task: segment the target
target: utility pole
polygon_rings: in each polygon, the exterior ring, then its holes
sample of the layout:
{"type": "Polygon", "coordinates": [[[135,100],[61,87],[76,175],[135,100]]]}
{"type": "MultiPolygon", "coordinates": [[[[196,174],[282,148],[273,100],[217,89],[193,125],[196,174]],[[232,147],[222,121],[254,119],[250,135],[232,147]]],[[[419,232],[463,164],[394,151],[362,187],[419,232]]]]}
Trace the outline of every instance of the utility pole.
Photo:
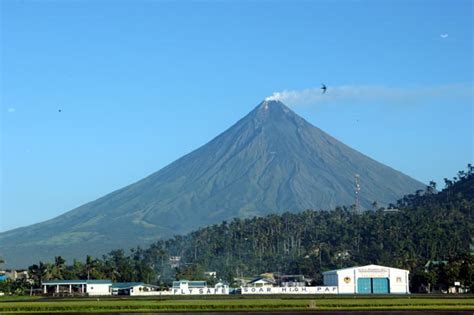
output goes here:
{"type": "MultiPolygon", "coordinates": [[[[354,211],[356,215],[360,215],[360,176],[357,174],[355,174],[355,207],[354,211]]],[[[357,233],[356,240],[356,245],[357,251],[359,254],[360,246],[360,238],[361,240],[360,231],[359,220],[358,216],[354,217],[356,221],[356,229],[357,233]]]]}
{"type": "Polygon", "coordinates": [[[359,214],[360,212],[360,176],[357,174],[355,174],[355,213],[359,214]]]}

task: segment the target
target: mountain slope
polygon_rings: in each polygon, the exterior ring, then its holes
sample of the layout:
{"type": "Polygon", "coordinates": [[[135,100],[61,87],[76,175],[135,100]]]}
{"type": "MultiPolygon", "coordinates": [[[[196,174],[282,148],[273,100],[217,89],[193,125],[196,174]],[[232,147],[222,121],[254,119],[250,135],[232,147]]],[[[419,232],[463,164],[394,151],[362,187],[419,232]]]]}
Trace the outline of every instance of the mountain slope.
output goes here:
{"type": "Polygon", "coordinates": [[[246,217],[290,210],[297,211],[308,209],[330,209],[338,205],[348,205],[354,203],[354,175],[359,174],[361,178],[361,205],[368,208],[375,199],[380,205],[394,201],[403,195],[424,188],[423,184],[352,149],[305,121],[279,101],[264,102],[226,131],[208,143],[146,178],[48,221],[0,234],[0,252],[6,259],[9,265],[24,265],[40,259],[49,259],[56,255],[62,255],[68,258],[81,257],[87,253],[97,255],[114,248],[131,246],[148,243],[162,237],[167,237],[235,217],[246,217]]]}

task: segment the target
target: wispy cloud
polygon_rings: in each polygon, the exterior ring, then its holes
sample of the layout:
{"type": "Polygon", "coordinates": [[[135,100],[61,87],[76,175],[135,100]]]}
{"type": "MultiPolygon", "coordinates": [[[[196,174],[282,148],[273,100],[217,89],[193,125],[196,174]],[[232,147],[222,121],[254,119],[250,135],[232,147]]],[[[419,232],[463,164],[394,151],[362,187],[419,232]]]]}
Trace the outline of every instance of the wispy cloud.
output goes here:
{"type": "Polygon", "coordinates": [[[381,105],[388,104],[407,104],[405,105],[424,103],[437,100],[473,100],[474,96],[474,85],[452,85],[436,86],[417,88],[403,88],[369,85],[327,86],[327,92],[323,94],[320,87],[311,88],[299,90],[286,90],[274,93],[265,99],[269,100],[279,100],[288,105],[293,106],[298,106],[337,103],[358,104],[371,104],[376,103],[381,105]]]}
{"type": "Polygon", "coordinates": [[[6,110],[10,113],[12,113],[16,111],[16,108],[11,107],[6,110]]]}

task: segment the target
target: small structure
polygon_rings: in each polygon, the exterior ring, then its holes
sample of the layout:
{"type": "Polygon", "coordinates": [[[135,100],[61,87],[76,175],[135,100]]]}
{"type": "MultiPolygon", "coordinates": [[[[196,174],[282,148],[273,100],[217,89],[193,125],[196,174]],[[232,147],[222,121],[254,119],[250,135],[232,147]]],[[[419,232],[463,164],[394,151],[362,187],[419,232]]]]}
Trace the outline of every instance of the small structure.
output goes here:
{"type": "Polygon", "coordinates": [[[447,292],[451,294],[462,294],[471,292],[469,287],[464,285],[459,281],[455,281],[454,284],[454,286],[449,286],[447,292]]]}
{"type": "Polygon", "coordinates": [[[218,282],[214,285],[215,290],[216,289],[222,289],[229,290],[229,286],[227,282],[221,281],[220,281],[218,282]]]}
{"type": "Polygon", "coordinates": [[[243,287],[247,285],[247,284],[253,280],[253,278],[251,277],[234,277],[233,280],[235,284],[239,287],[243,287]]]}
{"type": "Polygon", "coordinates": [[[425,271],[428,272],[433,268],[438,267],[444,266],[448,264],[448,261],[446,260],[429,260],[425,265],[425,271]]]}
{"type": "Polygon", "coordinates": [[[14,270],[16,269],[5,269],[7,270],[0,271],[0,276],[4,276],[6,281],[7,278],[13,281],[20,279],[28,280],[29,278],[28,270],[22,269],[14,270]]]}
{"type": "Polygon", "coordinates": [[[257,277],[250,281],[246,286],[249,287],[263,288],[272,287],[276,286],[277,283],[276,282],[274,279],[261,277],[257,277]]]}
{"type": "Polygon", "coordinates": [[[217,272],[215,271],[205,271],[204,274],[207,277],[212,278],[216,278],[217,276],[217,272]]]}
{"type": "Polygon", "coordinates": [[[159,287],[154,285],[146,284],[142,282],[121,282],[112,284],[112,295],[128,295],[132,296],[141,295],[149,295],[153,292],[159,291],[159,287]]]}
{"type": "Polygon", "coordinates": [[[200,289],[207,288],[207,282],[205,281],[195,281],[182,280],[178,281],[173,281],[172,289],[188,290],[189,289],[200,289]]]}
{"type": "Polygon", "coordinates": [[[307,282],[304,276],[305,275],[279,275],[277,278],[277,282],[278,286],[285,287],[303,287],[307,286],[307,282]]]}
{"type": "Polygon", "coordinates": [[[171,268],[176,268],[180,267],[181,263],[181,256],[170,256],[169,259],[169,263],[171,268]]]}
{"type": "Polygon", "coordinates": [[[112,291],[112,280],[51,280],[49,281],[43,281],[42,284],[43,290],[43,294],[56,294],[54,295],[66,294],[70,295],[77,294],[93,296],[111,295],[112,291]]]}
{"type": "Polygon", "coordinates": [[[409,271],[401,269],[375,265],[366,265],[368,266],[355,267],[323,272],[324,282],[325,286],[338,286],[338,293],[343,294],[387,294],[391,293],[406,294],[410,293],[409,290],[409,271]]]}

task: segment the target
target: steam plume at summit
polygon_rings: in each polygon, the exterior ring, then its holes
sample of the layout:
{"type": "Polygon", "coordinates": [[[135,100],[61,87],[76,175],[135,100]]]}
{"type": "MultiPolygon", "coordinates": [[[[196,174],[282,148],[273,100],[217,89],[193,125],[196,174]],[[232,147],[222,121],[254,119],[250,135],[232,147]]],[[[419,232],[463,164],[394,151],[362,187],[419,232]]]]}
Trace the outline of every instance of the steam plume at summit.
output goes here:
{"type": "Polygon", "coordinates": [[[298,90],[285,90],[273,93],[272,95],[265,98],[266,101],[277,100],[282,102],[290,106],[305,105],[314,105],[341,102],[348,103],[362,103],[367,104],[371,103],[386,104],[417,104],[435,100],[473,99],[474,95],[474,86],[471,84],[452,84],[450,85],[434,86],[410,88],[406,88],[370,85],[356,85],[328,86],[327,93],[321,94],[321,87],[316,87],[298,90]]]}

